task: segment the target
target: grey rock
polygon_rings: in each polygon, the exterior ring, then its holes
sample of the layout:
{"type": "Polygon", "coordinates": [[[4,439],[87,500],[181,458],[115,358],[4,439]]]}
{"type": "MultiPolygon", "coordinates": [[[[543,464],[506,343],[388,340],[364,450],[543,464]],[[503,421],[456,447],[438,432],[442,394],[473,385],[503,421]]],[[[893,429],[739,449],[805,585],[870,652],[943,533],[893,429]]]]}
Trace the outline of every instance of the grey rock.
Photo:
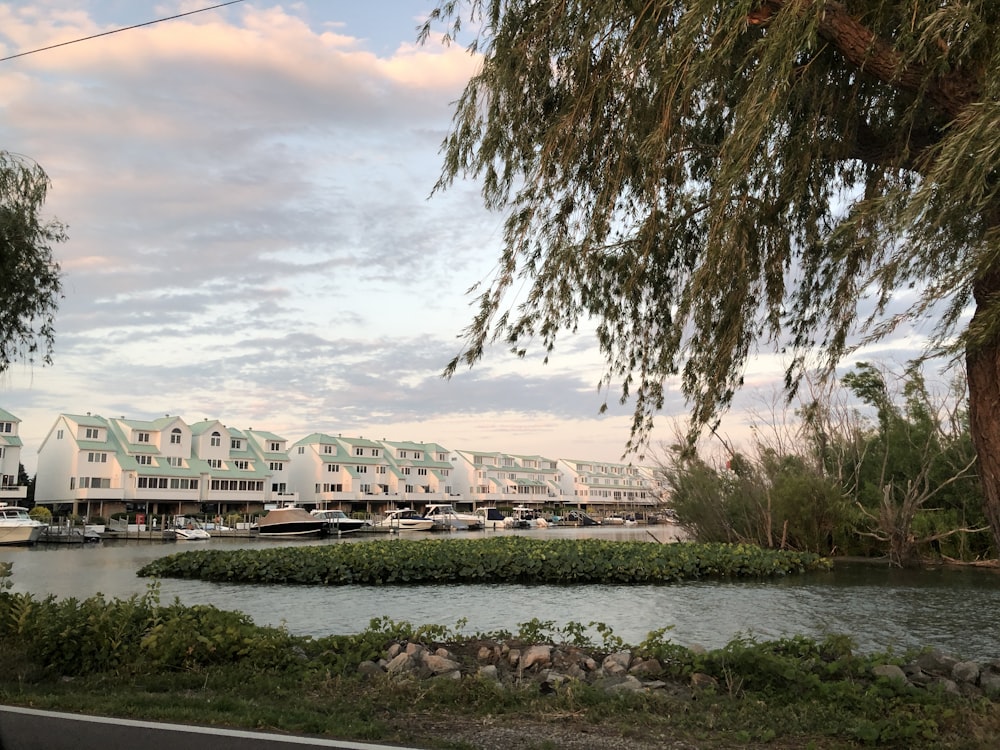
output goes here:
{"type": "Polygon", "coordinates": [[[393,676],[411,670],[414,665],[414,660],[406,652],[400,652],[386,664],[386,672],[393,676]]]}
{"type": "Polygon", "coordinates": [[[975,685],[978,681],[980,676],[980,667],[978,663],[970,661],[956,663],[952,670],[951,675],[952,679],[959,683],[966,683],[975,685]]]}
{"type": "Polygon", "coordinates": [[[884,677],[894,682],[906,683],[907,679],[906,675],[902,668],[896,665],[887,664],[885,665],[878,665],[872,668],[873,675],[877,677],[884,677]]]}

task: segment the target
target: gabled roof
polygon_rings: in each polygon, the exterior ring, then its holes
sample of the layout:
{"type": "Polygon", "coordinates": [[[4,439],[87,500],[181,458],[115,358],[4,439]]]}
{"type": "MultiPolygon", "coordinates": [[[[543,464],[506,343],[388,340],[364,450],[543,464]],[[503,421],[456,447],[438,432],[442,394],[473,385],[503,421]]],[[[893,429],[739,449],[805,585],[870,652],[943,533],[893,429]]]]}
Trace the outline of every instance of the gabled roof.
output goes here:
{"type": "Polygon", "coordinates": [[[0,420],[4,421],[17,422],[21,422],[21,420],[16,417],[12,414],[0,407],[0,420]]]}

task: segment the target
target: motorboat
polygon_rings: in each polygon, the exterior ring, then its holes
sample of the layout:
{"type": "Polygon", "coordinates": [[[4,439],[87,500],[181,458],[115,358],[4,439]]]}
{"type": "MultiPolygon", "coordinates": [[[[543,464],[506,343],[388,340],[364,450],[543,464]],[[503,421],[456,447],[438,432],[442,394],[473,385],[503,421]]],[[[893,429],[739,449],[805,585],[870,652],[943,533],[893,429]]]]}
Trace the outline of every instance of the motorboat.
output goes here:
{"type": "Polygon", "coordinates": [[[478,515],[458,512],[451,504],[427,504],[423,518],[429,518],[435,522],[435,527],[440,526],[447,529],[476,530],[482,528],[482,521],[478,515]]]}
{"type": "Polygon", "coordinates": [[[572,509],[566,516],[565,522],[572,525],[583,526],[595,526],[600,525],[600,521],[599,521],[588,514],[584,511],[579,509],[572,509]]]}
{"type": "Polygon", "coordinates": [[[507,523],[507,528],[538,528],[547,527],[549,524],[536,510],[527,506],[514,506],[507,523]]]}
{"type": "Polygon", "coordinates": [[[498,508],[490,506],[485,506],[476,509],[475,514],[479,520],[482,527],[486,529],[499,529],[507,527],[507,519],[498,508]]]}
{"type": "Polygon", "coordinates": [[[253,525],[252,530],[256,530],[261,537],[317,537],[322,535],[326,528],[326,521],[299,507],[292,506],[271,509],[253,525]]]}
{"type": "Polygon", "coordinates": [[[423,517],[411,508],[406,508],[387,511],[385,517],[372,526],[378,530],[401,531],[427,531],[432,530],[435,521],[423,517]]]}
{"type": "Polygon", "coordinates": [[[175,539],[179,541],[197,541],[208,540],[212,537],[209,532],[201,528],[191,526],[187,527],[174,528],[175,539]]]}
{"type": "Polygon", "coordinates": [[[32,545],[38,540],[47,525],[31,518],[27,508],[7,504],[0,501],[0,545],[32,545]]]}
{"type": "Polygon", "coordinates": [[[371,524],[366,520],[353,518],[349,516],[342,510],[329,509],[327,510],[315,509],[310,511],[311,515],[324,521],[327,533],[335,534],[355,532],[371,524]]]}

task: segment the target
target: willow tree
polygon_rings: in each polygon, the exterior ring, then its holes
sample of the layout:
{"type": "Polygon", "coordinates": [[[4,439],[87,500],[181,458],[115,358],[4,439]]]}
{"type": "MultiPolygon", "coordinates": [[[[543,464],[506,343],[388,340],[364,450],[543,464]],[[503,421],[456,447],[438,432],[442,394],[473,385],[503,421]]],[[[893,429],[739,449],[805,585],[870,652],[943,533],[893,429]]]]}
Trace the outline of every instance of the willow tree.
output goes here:
{"type": "Polygon", "coordinates": [[[40,214],[51,181],[41,167],[31,160],[0,150],[0,374],[14,361],[50,363],[54,336],[54,317],[61,294],[60,268],[53,258],[52,245],[65,239],[64,226],[57,221],[43,219],[40,214]]]}
{"type": "Polygon", "coordinates": [[[456,104],[439,189],[464,176],[479,179],[485,204],[507,215],[499,272],[481,295],[461,353],[446,370],[479,360],[487,343],[505,341],[522,354],[531,342],[549,352],[560,333],[591,317],[608,367],[601,386],[621,383],[623,399],[635,398],[635,417],[627,451],[640,446],[664,400],[667,379],[678,375],[697,429],[716,420],[738,390],[747,359],[762,346],[782,351],[787,357],[786,387],[793,390],[813,357],[829,372],[857,342],[885,337],[904,320],[935,318],[929,351],[965,351],[972,422],[993,534],[1000,541],[1000,111],[1000,4],[989,0],[466,0],[440,4],[423,31],[445,22],[450,40],[473,28],[469,46],[483,61],[456,104]],[[909,290],[910,308],[899,310],[899,290],[909,290]]]}

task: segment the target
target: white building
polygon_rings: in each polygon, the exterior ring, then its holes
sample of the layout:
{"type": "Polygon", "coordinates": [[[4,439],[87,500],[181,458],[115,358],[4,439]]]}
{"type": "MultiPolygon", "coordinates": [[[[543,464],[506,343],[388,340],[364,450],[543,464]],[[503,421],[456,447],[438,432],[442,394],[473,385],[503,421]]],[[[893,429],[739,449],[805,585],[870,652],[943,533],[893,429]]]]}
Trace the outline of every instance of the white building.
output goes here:
{"type": "Polygon", "coordinates": [[[644,511],[649,510],[660,503],[663,490],[656,485],[653,472],[650,468],[618,463],[598,462],[587,460],[560,459],[562,491],[567,503],[585,510],[601,512],[605,509],[644,511]]]}
{"type": "Polygon", "coordinates": [[[376,513],[391,507],[412,507],[419,511],[428,503],[447,501],[453,489],[450,483],[452,468],[449,451],[436,444],[374,440],[314,433],[294,443],[290,451],[290,485],[304,507],[335,508],[350,512],[376,513]]]}
{"type": "Polygon", "coordinates": [[[19,427],[21,420],[0,407],[0,501],[16,504],[24,500],[27,495],[27,487],[18,483],[22,442],[19,436],[19,427]]]}
{"type": "Polygon", "coordinates": [[[35,495],[36,504],[67,506],[74,514],[107,516],[120,511],[138,511],[156,514],[225,513],[229,511],[248,513],[259,511],[272,495],[272,463],[287,463],[287,455],[279,451],[261,451],[256,440],[213,419],[189,425],[179,417],[168,416],[150,421],[64,414],[59,416],[39,448],[35,495]]]}
{"type": "Polygon", "coordinates": [[[531,505],[561,505],[564,500],[560,482],[561,478],[557,460],[535,455],[528,456],[498,452],[455,450],[454,458],[455,477],[453,483],[458,493],[477,507],[484,505],[496,506],[531,505]]]}

